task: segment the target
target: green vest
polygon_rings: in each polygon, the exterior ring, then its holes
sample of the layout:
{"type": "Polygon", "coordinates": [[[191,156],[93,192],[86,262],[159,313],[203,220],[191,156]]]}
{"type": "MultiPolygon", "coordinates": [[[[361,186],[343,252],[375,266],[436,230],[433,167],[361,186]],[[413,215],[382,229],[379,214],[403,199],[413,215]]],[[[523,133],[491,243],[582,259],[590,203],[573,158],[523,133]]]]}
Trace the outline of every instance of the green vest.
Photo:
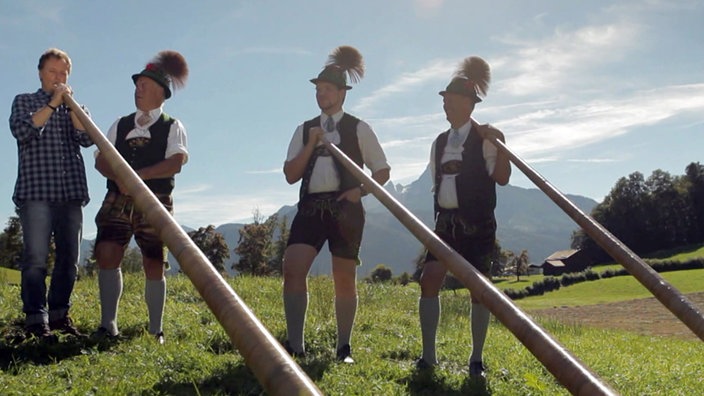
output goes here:
{"type": "MultiPolygon", "coordinates": [[[[127,162],[134,171],[159,163],[164,160],[165,156],[170,128],[175,120],[162,111],[161,117],[148,129],[152,138],[138,138],[126,140],[127,134],[136,127],[134,123],[135,113],[129,115],[121,118],[118,123],[115,145],[117,150],[127,162]]],[[[145,184],[149,187],[152,192],[159,194],[170,194],[174,188],[175,182],[174,176],[166,178],[145,180],[145,184]]],[[[107,187],[109,191],[119,192],[119,188],[115,182],[108,178],[107,187]]]]}
{"type": "MultiPolygon", "coordinates": [[[[337,129],[340,136],[340,144],[336,146],[351,159],[355,163],[360,167],[363,167],[363,160],[357,136],[357,126],[360,120],[354,116],[344,113],[337,126],[337,129]]],[[[361,185],[361,183],[333,156],[334,163],[340,176],[340,187],[339,191],[345,191],[361,185]]],[[[307,189],[314,164],[318,157],[314,154],[309,161],[306,171],[303,176],[299,197],[302,198],[307,194],[307,189]]],[[[320,116],[303,123],[303,145],[307,144],[308,140],[309,132],[312,127],[320,125],[320,116]]]]}
{"type": "MultiPolygon", "coordinates": [[[[462,155],[462,163],[459,173],[455,179],[459,211],[469,222],[482,222],[494,218],[494,211],[496,204],[496,182],[487,174],[483,151],[483,140],[473,126],[464,144],[464,149],[462,155]]],[[[439,186],[442,179],[442,156],[450,133],[449,129],[438,136],[435,147],[435,154],[434,207],[436,216],[441,209],[438,203],[439,186]]]]}

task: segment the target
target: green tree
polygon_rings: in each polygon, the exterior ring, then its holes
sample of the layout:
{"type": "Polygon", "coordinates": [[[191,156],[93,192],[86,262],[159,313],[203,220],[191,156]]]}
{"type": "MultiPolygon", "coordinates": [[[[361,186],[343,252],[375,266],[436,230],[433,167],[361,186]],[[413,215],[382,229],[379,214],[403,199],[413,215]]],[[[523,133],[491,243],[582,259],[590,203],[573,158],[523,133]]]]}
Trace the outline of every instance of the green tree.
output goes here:
{"type": "Polygon", "coordinates": [[[603,202],[603,214],[597,210],[596,217],[602,217],[602,224],[627,245],[637,249],[642,245],[650,243],[646,231],[650,228],[648,217],[650,208],[647,196],[647,189],[643,175],[639,172],[634,172],[627,178],[621,178],[603,202]]]}
{"type": "Polygon", "coordinates": [[[122,271],[126,273],[135,273],[143,271],[143,266],[141,250],[135,246],[136,247],[127,248],[123,257],[121,264],[122,271]]]}
{"type": "MultiPolygon", "coordinates": [[[[284,216],[278,224],[277,237],[274,243],[272,256],[270,260],[269,265],[275,273],[280,274],[282,273],[282,268],[284,256],[290,232],[286,216],[284,216]]],[[[272,216],[277,216],[276,214],[272,216]]]]}
{"type": "Polygon", "coordinates": [[[690,212],[689,216],[691,220],[691,225],[688,234],[688,239],[689,243],[697,243],[704,242],[704,166],[698,162],[693,162],[688,165],[685,170],[685,178],[686,184],[685,186],[687,199],[690,212]]]}
{"type": "Polygon", "coordinates": [[[23,248],[22,233],[19,217],[15,216],[11,216],[8,220],[5,228],[0,235],[0,267],[19,269],[19,261],[21,257],[23,248]]]}
{"type": "Polygon", "coordinates": [[[255,210],[253,217],[253,223],[244,225],[239,231],[240,237],[235,251],[239,256],[239,261],[233,265],[233,269],[241,273],[245,273],[260,276],[266,276],[276,274],[276,269],[271,267],[271,258],[274,252],[273,235],[278,219],[277,215],[272,215],[265,222],[259,210],[255,210]]]}
{"type": "MultiPolygon", "coordinates": [[[[649,204],[647,198],[647,189],[643,175],[639,172],[635,172],[627,177],[620,178],[605,199],[592,210],[591,216],[625,244],[635,251],[639,248],[650,243],[647,237],[649,204]]],[[[573,247],[581,249],[598,263],[609,259],[609,255],[592,239],[581,230],[573,234],[573,247]]]]}
{"type": "Polygon", "coordinates": [[[188,233],[193,241],[208,259],[217,271],[221,273],[225,273],[225,268],[224,263],[230,256],[229,248],[222,234],[216,231],[214,225],[209,225],[206,227],[202,227],[197,230],[194,230],[188,233]]]}
{"type": "MultiPolygon", "coordinates": [[[[627,178],[620,178],[605,200],[593,209],[592,217],[637,254],[645,254],[664,249],[700,242],[704,240],[704,167],[698,163],[692,163],[686,167],[686,174],[682,176],[673,176],[661,170],[655,170],[646,181],[641,173],[635,172],[627,178]]],[[[596,262],[603,262],[611,258],[588,236],[581,229],[572,235],[572,248],[581,249],[596,262]]]]}
{"type": "MultiPolygon", "coordinates": [[[[23,248],[22,231],[21,224],[18,216],[11,216],[8,220],[6,227],[0,235],[0,267],[19,269],[23,248]]],[[[52,272],[55,261],[55,252],[56,252],[53,234],[49,244],[49,254],[47,258],[47,269],[49,274],[52,272]]]]}
{"type": "Polygon", "coordinates": [[[498,240],[495,240],[494,249],[492,253],[492,263],[491,272],[492,276],[500,276],[504,275],[511,260],[514,255],[513,252],[507,250],[503,250],[500,245],[498,240]]]}
{"type": "Polygon", "coordinates": [[[373,270],[370,274],[368,279],[370,283],[381,283],[390,281],[392,278],[392,270],[383,264],[378,264],[373,270]]]}
{"type": "Polygon", "coordinates": [[[412,276],[407,272],[403,272],[403,273],[396,278],[395,278],[394,282],[403,286],[405,286],[411,282],[412,278],[412,276]]]}
{"type": "Polygon", "coordinates": [[[90,252],[87,257],[85,257],[83,266],[79,268],[81,275],[91,277],[95,276],[98,269],[97,265],[97,261],[96,261],[94,256],[95,244],[94,240],[90,245],[90,252]]]}
{"type": "Polygon", "coordinates": [[[668,173],[658,169],[654,171],[645,183],[648,189],[647,201],[649,205],[648,218],[649,229],[647,230],[650,243],[649,251],[672,248],[686,243],[690,211],[688,205],[686,192],[684,191],[682,178],[672,176],[668,173]]]}
{"type": "MultiPolygon", "coordinates": [[[[120,266],[123,273],[137,273],[143,271],[143,264],[141,251],[139,247],[136,246],[132,247],[127,247],[124,253],[120,266]]],[[[99,269],[94,256],[95,245],[95,241],[91,242],[90,254],[83,260],[83,266],[79,266],[79,275],[91,277],[95,276],[99,269]]]]}
{"type": "Polygon", "coordinates": [[[516,257],[515,253],[509,250],[502,250],[500,259],[503,263],[503,270],[500,275],[505,275],[516,274],[516,257]]]}
{"type": "Polygon", "coordinates": [[[520,281],[520,275],[528,275],[529,258],[527,250],[522,250],[521,254],[515,258],[515,262],[514,260],[515,265],[517,281],[520,281]]]}

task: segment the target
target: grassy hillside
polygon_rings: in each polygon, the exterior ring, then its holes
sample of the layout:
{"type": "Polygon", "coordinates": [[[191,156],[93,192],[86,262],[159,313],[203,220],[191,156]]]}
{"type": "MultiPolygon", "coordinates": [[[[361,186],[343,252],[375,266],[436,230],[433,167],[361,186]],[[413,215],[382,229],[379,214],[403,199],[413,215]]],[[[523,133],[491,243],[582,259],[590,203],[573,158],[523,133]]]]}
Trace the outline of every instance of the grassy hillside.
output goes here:
{"type": "MultiPolygon", "coordinates": [[[[600,304],[641,298],[652,297],[651,293],[639,282],[633,276],[621,276],[594,281],[578,283],[541,296],[537,296],[518,300],[517,304],[524,309],[541,309],[556,306],[574,306],[600,304]]],[[[704,290],[704,270],[690,270],[686,271],[680,271],[666,272],[659,275],[671,284],[682,293],[700,292],[704,290]]]]}
{"type": "MultiPolygon", "coordinates": [[[[145,331],[147,318],[143,298],[143,278],[128,274],[120,310],[120,325],[123,335],[117,342],[63,338],[57,346],[43,346],[32,340],[14,344],[12,338],[22,314],[18,286],[0,283],[0,395],[96,394],[138,394],[233,395],[260,394],[262,389],[188,280],[182,276],[168,278],[169,293],[165,318],[166,345],[159,348],[145,331]]],[[[310,285],[310,304],[306,329],[308,356],[298,363],[325,394],[393,395],[482,394],[507,395],[565,395],[569,394],[520,342],[498,322],[493,320],[484,358],[489,367],[487,392],[468,381],[466,364],[470,349],[467,294],[463,291],[444,293],[438,350],[441,367],[432,374],[419,374],[413,368],[413,360],[420,355],[421,345],[417,314],[418,286],[360,285],[360,307],[353,336],[354,365],[339,365],[334,360],[335,330],[332,283],[328,278],[312,278],[310,285]]],[[[622,331],[607,331],[545,321],[540,324],[594,372],[622,395],[694,395],[703,389],[704,352],[699,341],[642,336],[622,331]]],[[[276,338],[283,339],[285,332],[280,279],[239,277],[228,281],[276,338]]],[[[97,326],[99,318],[96,279],[85,279],[77,283],[74,298],[73,316],[80,329],[88,333],[97,326]]],[[[611,288],[622,289],[623,284],[599,281],[585,283],[581,292],[583,299],[611,288]]],[[[573,297],[559,295],[573,288],[551,293],[551,304],[563,304],[573,297]]],[[[681,279],[671,279],[678,288],[681,279]]]]}
{"type": "Polygon", "coordinates": [[[21,276],[19,271],[10,269],[8,268],[0,267],[0,283],[20,284],[21,276]]]}

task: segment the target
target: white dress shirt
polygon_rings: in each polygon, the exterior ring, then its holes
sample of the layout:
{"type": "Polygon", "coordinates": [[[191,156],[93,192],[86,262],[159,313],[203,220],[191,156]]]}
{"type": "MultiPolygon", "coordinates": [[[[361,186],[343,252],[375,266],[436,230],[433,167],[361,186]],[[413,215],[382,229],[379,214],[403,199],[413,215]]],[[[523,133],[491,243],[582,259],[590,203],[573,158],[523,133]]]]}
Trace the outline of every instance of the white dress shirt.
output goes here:
{"type": "MultiPolygon", "coordinates": [[[[440,207],[447,209],[454,209],[459,208],[455,179],[456,175],[451,175],[443,174],[439,187],[438,194],[438,203],[440,207]]],[[[448,141],[442,155],[441,162],[443,164],[450,161],[457,160],[461,161],[465,142],[472,126],[471,120],[458,129],[460,143],[458,147],[453,147],[449,142],[450,140],[448,135],[448,141]]],[[[492,175],[495,167],[497,154],[497,148],[488,140],[484,139],[482,146],[483,155],[488,175],[492,175]]],[[[431,146],[430,161],[430,168],[432,180],[435,181],[435,157],[437,138],[431,146]]]]}
{"type": "MultiPolygon", "coordinates": [[[[164,158],[168,158],[176,154],[184,154],[183,165],[187,162],[188,158],[187,141],[187,136],[185,128],[179,120],[175,119],[171,125],[167,141],[167,146],[164,158]]],[[[149,129],[159,118],[164,110],[160,107],[147,112],[151,118],[150,122],[142,126],[138,124],[137,120],[144,112],[137,110],[135,114],[135,128],[128,132],[126,136],[126,140],[137,138],[151,138],[149,129]]],[[[120,120],[119,117],[111,126],[107,134],[107,138],[114,146],[116,142],[118,124],[120,120]]],[[[99,148],[95,153],[96,158],[99,153],[99,148]]]]}
{"type": "MultiPolygon", "coordinates": [[[[367,123],[361,120],[357,125],[357,134],[358,142],[364,164],[374,173],[382,169],[386,169],[390,167],[376,135],[367,123]]],[[[307,193],[316,193],[338,191],[340,186],[340,179],[332,156],[319,156],[314,166],[307,193]]],[[[293,159],[304,149],[303,136],[303,123],[297,127],[289,144],[286,162],[293,159]]],[[[334,131],[325,133],[324,137],[333,144],[340,145],[340,134],[336,127],[334,131]]],[[[320,114],[320,126],[323,130],[328,117],[324,112],[320,114]]],[[[336,126],[345,112],[341,111],[332,116],[336,126]]]]}

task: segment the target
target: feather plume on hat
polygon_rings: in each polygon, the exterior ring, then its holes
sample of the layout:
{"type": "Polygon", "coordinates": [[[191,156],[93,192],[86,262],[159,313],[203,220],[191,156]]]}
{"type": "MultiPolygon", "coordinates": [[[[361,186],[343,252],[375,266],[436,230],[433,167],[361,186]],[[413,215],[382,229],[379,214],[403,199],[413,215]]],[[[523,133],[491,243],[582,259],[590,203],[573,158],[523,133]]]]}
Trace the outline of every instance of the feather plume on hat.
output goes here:
{"type": "Polygon", "coordinates": [[[456,94],[468,97],[473,99],[475,103],[481,102],[483,97],[487,94],[491,77],[490,68],[486,61],[479,57],[475,56],[471,56],[464,59],[455,73],[454,76],[444,91],[438,93],[443,96],[448,93],[456,94]]]}
{"type": "Polygon", "coordinates": [[[476,56],[472,56],[464,59],[460,67],[456,72],[456,76],[466,78],[474,84],[478,94],[482,96],[486,96],[488,91],[491,78],[490,68],[487,62],[481,58],[476,56]]]}
{"type": "Polygon", "coordinates": [[[166,50],[159,52],[153,60],[152,63],[157,64],[162,69],[165,74],[169,76],[174,88],[179,89],[185,85],[189,72],[188,66],[184,57],[178,52],[171,50],[166,50]]]}
{"type": "Polygon", "coordinates": [[[334,66],[338,67],[343,71],[347,73],[352,83],[358,83],[364,76],[365,68],[362,55],[355,47],[345,45],[336,48],[329,56],[327,66],[334,66]]]}
{"type": "Polygon", "coordinates": [[[137,79],[141,76],[149,77],[155,81],[165,89],[165,97],[168,99],[171,95],[171,86],[175,89],[180,89],[184,87],[189,73],[188,65],[185,59],[179,52],[171,50],[163,50],[158,53],[145,67],[143,71],[131,77],[136,84],[137,79]]]}
{"type": "Polygon", "coordinates": [[[365,69],[362,55],[356,48],[349,46],[339,46],[329,56],[326,64],[323,69],[316,78],[311,79],[310,82],[317,84],[320,82],[325,82],[332,83],[340,89],[348,90],[353,88],[347,84],[348,76],[351,83],[357,83],[363,78],[365,69]]]}

